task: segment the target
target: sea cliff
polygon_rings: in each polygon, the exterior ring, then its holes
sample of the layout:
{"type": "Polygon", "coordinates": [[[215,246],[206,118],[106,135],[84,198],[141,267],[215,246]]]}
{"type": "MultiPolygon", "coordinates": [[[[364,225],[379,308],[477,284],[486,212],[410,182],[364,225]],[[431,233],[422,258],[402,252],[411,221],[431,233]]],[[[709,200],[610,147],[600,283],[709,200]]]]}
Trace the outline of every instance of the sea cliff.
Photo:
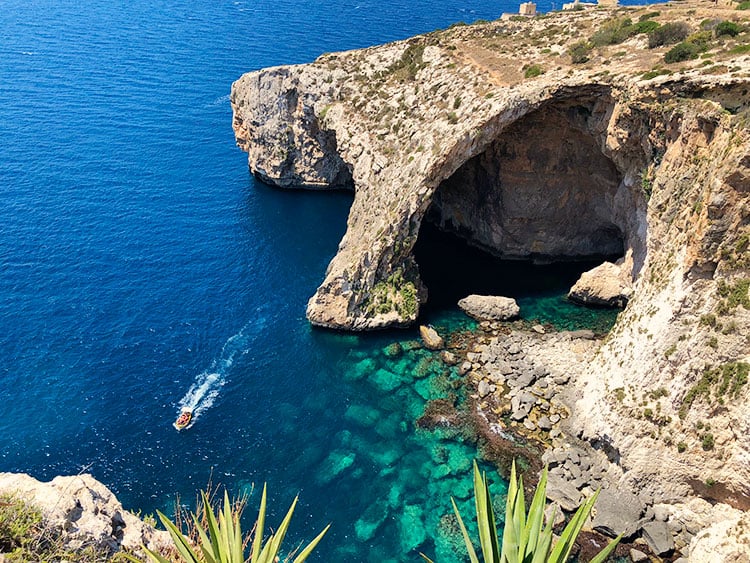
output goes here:
{"type": "Polygon", "coordinates": [[[709,2],[688,2],[671,5],[585,10],[454,27],[379,47],[324,55],[311,64],[266,69],[246,74],[233,85],[231,97],[237,143],[248,152],[250,170],[263,181],[282,187],[355,190],[346,232],[318,290],[308,303],[307,316],[314,325],[362,331],[414,323],[429,295],[412,252],[423,224],[428,221],[499,257],[536,260],[568,260],[614,254],[621,257],[606,276],[617,279],[626,306],[609,336],[573,368],[565,386],[568,414],[550,447],[565,450],[578,440],[602,454],[613,467],[612,484],[641,496],[650,509],[651,533],[683,533],[677,552],[692,556],[713,550],[717,561],[749,546],[742,533],[733,533],[730,547],[706,546],[715,534],[707,528],[735,529],[748,519],[750,500],[750,416],[748,379],[750,319],[750,109],[750,40],[746,13],[709,2]],[[659,40],[656,27],[681,35],[659,40]]]}

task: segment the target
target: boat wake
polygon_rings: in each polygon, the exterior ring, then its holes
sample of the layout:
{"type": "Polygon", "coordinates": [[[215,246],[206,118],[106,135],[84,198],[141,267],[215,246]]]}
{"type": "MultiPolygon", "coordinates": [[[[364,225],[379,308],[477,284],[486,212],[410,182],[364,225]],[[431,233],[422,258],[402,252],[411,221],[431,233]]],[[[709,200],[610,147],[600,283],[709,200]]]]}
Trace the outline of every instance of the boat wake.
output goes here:
{"type": "Polygon", "coordinates": [[[264,317],[260,316],[249,322],[236,334],[232,336],[226,341],[218,358],[213,361],[210,367],[197,375],[193,383],[177,405],[180,413],[186,410],[192,412],[192,418],[188,427],[192,426],[202,413],[211,407],[225,383],[232,366],[236,361],[250,351],[254,335],[258,333],[264,324],[264,317]]]}

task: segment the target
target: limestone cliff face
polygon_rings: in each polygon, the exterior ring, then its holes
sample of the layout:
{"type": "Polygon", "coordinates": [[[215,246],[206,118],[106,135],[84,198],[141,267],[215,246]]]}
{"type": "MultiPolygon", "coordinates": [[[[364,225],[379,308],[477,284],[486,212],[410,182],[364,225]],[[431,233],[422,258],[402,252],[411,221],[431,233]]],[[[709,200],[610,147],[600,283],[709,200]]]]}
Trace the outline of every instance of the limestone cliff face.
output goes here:
{"type": "Polygon", "coordinates": [[[632,286],[631,300],[583,378],[571,383],[581,391],[572,411],[573,426],[623,467],[626,481],[662,503],[694,494],[743,508],[750,506],[750,386],[746,384],[750,350],[750,132],[750,57],[745,54],[748,36],[716,37],[709,21],[744,18],[738,11],[687,3],[680,6],[659,5],[657,17],[649,7],[580,12],[454,28],[371,49],[322,56],[312,64],[251,72],[234,83],[231,96],[237,142],[248,151],[251,172],[281,187],[354,188],[355,195],[345,236],[306,312],[314,325],[360,330],[412,323],[428,296],[412,253],[422,222],[430,221],[499,256],[548,260],[619,254],[623,279],[632,286]],[[664,63],[665,48],[649,49],[644,34],[591,52],[589,63],[573,65],[566,49],[620,16],[684,22],[708,41],[707,56],[670,66],[664,63]],[[537,65],[544,74],[524,78],[524,66],[537,65]]]}

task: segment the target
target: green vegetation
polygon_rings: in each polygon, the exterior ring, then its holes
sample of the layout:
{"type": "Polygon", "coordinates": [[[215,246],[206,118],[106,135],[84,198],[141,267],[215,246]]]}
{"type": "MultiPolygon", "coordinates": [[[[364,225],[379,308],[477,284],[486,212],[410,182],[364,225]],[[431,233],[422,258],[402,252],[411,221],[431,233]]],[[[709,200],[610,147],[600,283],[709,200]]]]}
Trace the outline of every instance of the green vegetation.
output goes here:
{"type": "Polygon", "coordinates": [[[717,290],[719,295],[723,298],[727,309],[731,310],[741,305],[746,309],[750,309],[750,296],[748,291],[750,288],[750,278],[746,278],[735,281],[732,285],[722,280],[719,282],[717,290]]]}
{"type": "Polygon", "coordinates": [[[677,349],[677,345],[676,344],[672,344],[664,353],[664,358],[668,358],[673,354],[674,354],[677,349]]]}
{"type": "MultiPolygon", "coordinates": [[[[226,491],[224,495],[223,507],[216,514],[207,493],[201,492],[202,502],[198,511],[192,515],[192,528],[198,539],[184,534],[179,527],[163,514],[158,511],[159,518],[169,533],[181,560],[187,563],[265,563],[273,563],[279,560],[279,552],[297,502],[296,497],[276,532],[268,537],[265,542],[263,538],[266,512],[266,486],[264,486],[259,511],[253,533],[247,536],[242,533],[240,519],[245,503],[244,499],[237,502],[231,502],[226,491]],[[245,557],[246,545],[251,545],[249,558],[245,557]]],[[[328,530],[330,524],[296,556],[292,563],[300,563],[304,562],[328,530]]],[[[158,553],[145,549],[151,560],[157,563],[170,563],[169,559],[158,553]]],[[[138,563],[143,563],[134,557],[127,556],[129,560],[138,563]]]]}
{"type": "Polygon", "coordinates": [[[583,64],[589,60],[589,55],[592,49],[591,45],[586,41],[579,41],[571,46],[568,51],[568,53],[571,57],[572,63],[575,64],[583,64]]]}
{"type": "MultiPolygon", "coordinates": [[[[656,68],[649,71],[644,72],[640,77],[645,80],[650,80],[658,76],[672,74],[672,72],[667,69],[656,68]]],[[[651,191],[651,180],[646,177],[641,177],[642,185],[642,190],[647,197],[647,200],[650,195],[651,191]]]]}
{"type": "Polygon", "coordinates": [[[22,554],[26,547],[31,543],[41,527],[42,516],[39,511],[29,506],[22,500],[10,495],[1,495],[0,500],[0,553],[22,554]]]}
{"type": "MultiPolygon", "coordinates": [[[[480,544],[484,562],[523,563],[562,563],[567,561],[574,544],[598,497],[598,492],[581,505],[563,530],[553,548],[553,516],[544,526],[544,516],[548,470],[544,469],[527,514],[525,503],[523,481],[521,477],[517,479],[515,461],[512,466],[506,505],[505,523],[501,550],[489,487],[485,473],[481,475],[475,461],[474,466],[474,491],[480,544]]],[[[479,563],[478,557],[456,504],[452,498],[452,505],[460,527],[471,563],[479,563]]],[[[590,563],[602,563],[615,548],[621,537],[619,536],[592,559],[590,563]]],[[[430,559],[422,555],[425,560],[431,563],[430,559]]]]}
{"type": "Polygon", "coordinates": [[[701,445],[704,451],[708,451],[713,450],[715,445],[713,433],[708,432],[703,434],[701,438],[701,445]]]}
{"type": "Polygon", "coordinates": [[[727,398],[736,399],[742,388],[747,383],[750,372],[750,364],[743,362],[731,362],[712,368],[708,367],[704,369],[701,379],[689,390],[684,399],[679,411],[680,418],[684,419],[689,408],[698,398],[702,398],[710,404],[723,404],[727,398]]]}
{"type": "Polygon", "coordinates": [[[677,445],[677,449],[679,453],[684,453],[687,449],[687,445],[684,441],[680,441],[677,445]]]}
{"type": "Polygon", "coordinates": [[[630,18],[617,18],[606,21],[591,37],[589,41],[595,47],[618,44],[638,34],[646,34],[651,32],[659,27],[659,23],[645,19],[634,24],[630,18]]]}
{"type": "Polygon", "coordinates": [[[423,56],[425,44],[416,40],[411,40],[399,60],[392,64],[388,70],[397,81],[401,82],[414,81],[419,70],[425,67],[426,63],[423,60],[423,56]]]}
{"type": "Polygon", "coordinates": [[[527,78],[533,78],[539,76],[545,72],[539,65],[533,64],[525,68],[524,77],[527,78]]]}
{"type": "Polygon", "coordinates": [[[623,401],[625,397],[625,390],[621,387],[614,389],[615,397],[618,402],[623,402],[623,401]]]}
{"type": "Polygon", "coordinates": [[[718,37],[726,35],[727,36],[734,37],[738,35],[743,30],[741,26],[733,22],[729,21],[723,21],[718,23],[714,29],[715,36],[718,37]]]}
{"type": "Polygon", "coordinates": [[[735,8],[738,10],[750,10],[750,1],[743,1],[735,8]]]}
{"type": "MultiPolygon", "coordinates": [[[[365,309],[368,314],[386,314],[394,310],[404,318],[415,318],[417,313],[418,305],[417,289],[413,282],[406,280],[402,271],[398,270],[384,281],[378,282],[371,291],[369,299],[365,305],[365,309]]],[[[448,119],[453,123],[449,114],[448,119]]],[[[456,115],[455,120],[459,121],[456,115]]]]}
{"type": "Polygon", "coordinates": [[[661,46],[674,44],[686,39],[690,32],[690,28],[688,24],[684,22],[669,22],[651,31],[648,36],[648,42],[649,48],[655,48],[661,46]]]}
{"type": "Polygon", "coordinates": [[[640,16],[639,18],[639,22],[644,22],[660,15],[661,15],[659,11],[652,11],[654,12],[649,12],[640,16]]]}
{"type": "Polygon", "coordinates": [[[667,52],[664,57],[665,62],[669,63],[680,62],[697,58],[699,54],[705,51],[709,48],[709,43],[712,37],[711,31],[701,31],[688,36],[685,41],[680,42],[667,52]]]}

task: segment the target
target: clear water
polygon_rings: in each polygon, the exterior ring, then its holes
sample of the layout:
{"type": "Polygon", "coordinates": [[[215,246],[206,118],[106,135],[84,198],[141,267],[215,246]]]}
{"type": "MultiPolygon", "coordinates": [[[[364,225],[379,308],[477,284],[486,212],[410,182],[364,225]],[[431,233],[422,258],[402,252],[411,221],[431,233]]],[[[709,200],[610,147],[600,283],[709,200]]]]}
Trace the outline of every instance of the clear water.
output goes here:
{"type": "MultiPolygon", "coordinates": [[[[488,0],[312,2],[283,0],[147,1],[4,0],[0,16],[0,471],[24,471],[42,479],[86,470],[108,485],[130,510],[169,510],[177,495],[189,500],[211,479],[236,493],[267,480],[277,516],[299,492],[301,500],[291,538],[309,537],[330,521],[334,526],[319,550],[318,561],[416,561],[416,547],[446,560],[455,539],[438,522],[450,510],[449,493],[466,506],[473,446],[454,437],[414,430],[426,399],[446,394],[453,375],[418,351],[389,359],[381,350],[394,341],[414,338],[413,332],[352,336],[312,330],[304,318],[305,303],[318,284],[344,230],[350,194],[286,193],[257,184],[247,175],[246,156],[234,146],[228,97],[230,83],[246,71],[270,65],[310,61],[322,52],[361,47],[447,26],[458,20],[491,19],[517,6],[488,0]],[[188,431],[177,433],[171,425],[182,403],[197,407],[197,421],[188,431]]],[[[458,322],[455,312],[437,310],[432,319],[438,326],[458,322]]]]}

